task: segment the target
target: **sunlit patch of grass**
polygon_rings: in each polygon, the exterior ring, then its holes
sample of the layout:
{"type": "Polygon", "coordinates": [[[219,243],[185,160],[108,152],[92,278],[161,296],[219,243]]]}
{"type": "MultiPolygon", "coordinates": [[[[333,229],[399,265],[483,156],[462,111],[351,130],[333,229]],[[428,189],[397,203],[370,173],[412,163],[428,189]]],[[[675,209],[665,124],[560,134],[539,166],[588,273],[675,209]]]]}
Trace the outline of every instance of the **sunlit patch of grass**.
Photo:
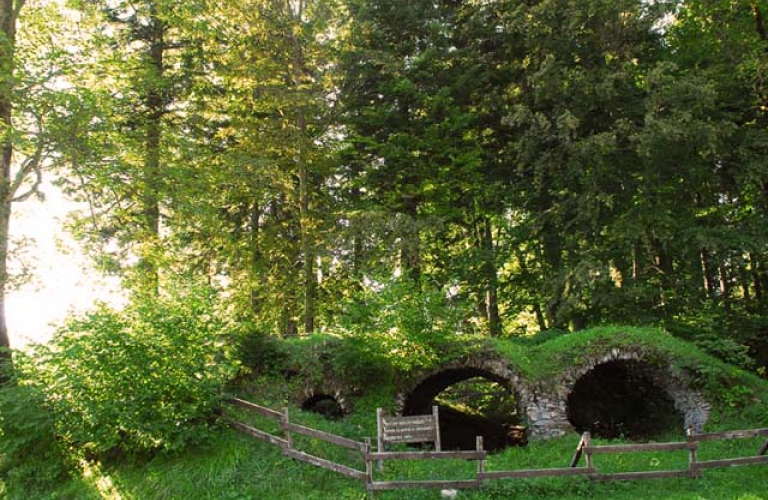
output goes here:
{"type": "Polygon", "coordinates": [[[104,500],[133,500],[133,496],[124,494],[117,488],[110,475],[104,472],[101,464],[97,462],[90,462],[82,460],[80,463],[83,478],[86,484],[90,485],[100,496],[104,500]]]}

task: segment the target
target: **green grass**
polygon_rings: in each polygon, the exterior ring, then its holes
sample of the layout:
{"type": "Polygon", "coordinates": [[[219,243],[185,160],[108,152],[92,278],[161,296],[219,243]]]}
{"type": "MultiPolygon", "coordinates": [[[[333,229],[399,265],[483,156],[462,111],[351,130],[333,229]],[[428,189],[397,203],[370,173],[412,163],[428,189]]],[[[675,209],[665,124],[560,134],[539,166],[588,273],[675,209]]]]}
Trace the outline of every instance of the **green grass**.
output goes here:
{"type": "MultiPolygon", "coordinates": [[[[274,447],[222,426],[207,446],[189,449],[181,456],[159,456],[148,462],[81,465],[68,481],[34,492],[15,487],[12,477],[0,480],[0,500],[222,500],[365,499],[364,484],[285,457],[274,447]]],[[[700,385],[714,397],[715,410],[706,430],[741,429],[768,426],[766,382],[724,363],[657,329],[617,328],[596,329],[529,344],[508,340],[489,342],[467,341],[466,350],[487,349],[489,345],[507,357],[529,381],[546,381],[593,356],[599,356],[617,346],[630,346],[652,356],[660,355],[681,370],[691,370],[700,385]]],[[[695,480],[685,478],[627,482],[596,483],[580,477],[487,481],[480,490],[460,492],[458,498],[472,500],[508,499],[525,500],[560,500],[579,498],[602,500],[768,500],[768,465],[703,471],[703,477],[695,480]]],[[[353,400],[354,412],[341,421],[328,421],[315,414],[303,412],[290,403],[302,385],[302,377],[294,377],[289,383],[275,375],[245,381],[233,390],[244,398],[275,408],[290,406],[291,421],[358,440],[376,435],[375,408],[380,405],[391,410],[394,387],[385,383],[366,387],[366,392],[353,400]]],[[[556,440],[531,443],[527,448],[511,448],[488,458],[487,471],[567,466],[579,439],[575,433],[556,440]]],[[[389,462],[384,473],[375,475],[377,480],[473,479],[476,463],[459,461],[389,462]]],[[[595,456],[598,472],[642,471],[686,469],[688,457],[686,451],[595,456]]],[[[754,455],[761,443],[757,438],[722,442],[702,443],[699,460],[754,455]]],[[[312,439],[296,437],[299,449],[362,470],[362,460],[353,453],[312,439]]],[[[441,498],[437,490],[402,490],[376,493],[376,500],[428,500],[441,498]]],[[[275,423],[236,409],[232,415],[262,429],[280,434],[275,423]]],[[[674,433],[658,440],[679,441],[683,435],[674,433]]],[[[293,348],[300,352],[300,341],[293,348]]]]}
{"type": "MultiPolygon", "coordinates": [[[[78,477],[54,491],[40,492],[36,499],[81,500],[227,500],[360,499],[365,496],[362,483],[283,457],[277,448],[225,429],[208,448],[195,450],[182,457],[162,457],[144,465],[126,465],[88,468],[88,477],[78,477]]],[[[577,498],[624,500],[768,500],[768,466],[753,466],[707,471],[701,479],[675,479],[613,483],[595,483],[583,478],[572,478],[489,481],[480,490],[459,492],[459,498],[479,500],[509,498],[520,500],[553,500],[577,498]]],[[[545,443],[536,443],[524,449],[510,449],[489,459],[487,470],[565,466],[577,442],[576,435],[561,439],[545,443]]],[[[388,462],[385,473],[376,479],[423,479],[472,478],[475,464],[455,461],[388,462]]],[[[600,471],[637,470],[658,470],[685,466],[685,456],[675,453],[596,456],[596,464],[600,471]]],[[[422,500],[439,498],[439,492],[432,490],[403,490],[377,493],[375,498],[385,500],[422,500]]],[[[755,446],[735,445],[735,441],[727,444],[727,453],[743,453],[755,446]]],[[[314,453],[323,454],[324,449],[314,449],[314,453]]],[[[15,496],[11,500],[32,497],[15,496]]]]}
{"type": "MultiPolygon", "coordinates": [[[[282,456],[278,448],[223,427],[207,447],[194,449],[178,457],[161,456],[145,464],[90,465],[55,490],[34,492],[4,492],[0,485],[0,499],[15,500],[277,500],[321,499],[358,500],[365,497],[363,483],[282,456]]],[[[487,481],[480,490],[459,492],[459,498],[482,500],[513,498],[517,500],[555,500],[579,498],[598,500],[768,500],[768,465],[704,471],[702,478],[694,480],[686,478],[627,482],[597,483],[580,477],[487,481]]],[[[511,448],[488,458],[486,471],[567,466],[578,441],[578,435],[572,434],[560,439],[544,442],[534,442],[524,448],[511,448]]],[[[469,479],[474,478],[475,461],[389,461],[383,474],[375,473],[376,480],[469,479]]],[[[595,464],[599,472],[683,469],[687,467],[687,455],[684,451],[595,456],[595,464]]],[[[350,418],[334,422],[291,408],[292,414],[299,423],[360,440],[371,431],[373,418],[350,418]]],[[[723,442],[702,443],[700,460],[753,455],[761,444],[758,438],[723,442]]],[[[358,468],[363,468],[362,460],[352,452],[311,439],[299,438],[296,443],[302,450],[358,468]]],[[[440,498],[436,490],[401,490],[376,493],[376,498],[383,500],[425,500],[440,498]]]]}

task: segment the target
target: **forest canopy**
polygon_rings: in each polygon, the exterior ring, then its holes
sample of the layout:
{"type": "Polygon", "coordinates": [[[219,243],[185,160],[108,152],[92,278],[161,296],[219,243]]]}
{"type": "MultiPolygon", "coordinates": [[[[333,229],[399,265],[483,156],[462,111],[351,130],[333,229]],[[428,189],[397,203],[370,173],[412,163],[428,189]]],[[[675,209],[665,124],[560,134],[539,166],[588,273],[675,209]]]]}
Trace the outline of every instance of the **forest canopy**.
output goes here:
{"type": "MultiPolygon", "coordinates": [[[[295,336],[387,316],[374,296],[385,294],[405,308],[441,297],[460,331],[505,336],[614,323],[661,325],[682,336],[708,342],[733,341],[765,354],[768,277],[768,42],[765,1],[673,0],[463,0],[246,0],[215,2],[203,0],[76,0],[65,2],[3,0],[0,98],[3,150],[0,278],[5,291],[14,281],[6,266],[12,206],[38,193],[41,176],[48,176],[88,209],[70,218],[69,227],[103,270],[120,275],[133,295],[150,299],[183,283],[207,284],[226,293],[233,314],[274,335],[295,336]]],[[[3,319],[1,343],[9,345],[3,319]]]]}

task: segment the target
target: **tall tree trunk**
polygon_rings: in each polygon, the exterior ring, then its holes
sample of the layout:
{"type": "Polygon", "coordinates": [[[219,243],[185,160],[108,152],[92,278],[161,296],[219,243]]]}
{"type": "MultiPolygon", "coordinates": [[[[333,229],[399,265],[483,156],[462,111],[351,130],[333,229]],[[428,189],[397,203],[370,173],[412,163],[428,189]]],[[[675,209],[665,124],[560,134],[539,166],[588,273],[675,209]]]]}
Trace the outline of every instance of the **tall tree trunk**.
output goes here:
{"type": "Polygon", "coordinates": [[[541,306],[538,302],[534,303],[533,307],[537,322],[540,330],[543,331],[547,330],[548,328],[543,311],[541,306]]]}
{"type": "Polygon", "coordinates": [[[750,271],[752,283],[754,291],[755,298],[758,304],[762,303],[763,297],[763,290],[762,281],[759,270],[759,261],[758,257],[756,253],[753,252],[749,254],[750,262],[750,271]]]}
{"type": "Polygon", "coordinates": [[[150,13],[149,55],[150,73],[149,89],[146,97],[147,117],[145,143],[146,148],[143,169],[143,206],[145,230],[144,241],[149,243],[153,255],[144,255],[140,261],[141,283],[151,295],[157,295],[159,290],[159,271],[156,253],[160,244],[160,184],[162,179],[161,168],[161,148],[162,122],[165,111],[165,99],[162,82],[164,76],[165,36],[165,26],[163,21],[158,18],[155,5],[152,3],[150,13]]]}
{"type": "Polygon", "coordinates": [[[482,233],[482,241],[483,263],[486,285],[486,317],[488,321],[491,336],[497,337],[502,335],[502,326],[499,312],[498,299],[498,279],[495,261],[495,251],[494,247],[491,221],[486,217],[484,220],[484,225],[482,233]]]}
{"type": "Polygon", "coordinates": [[[712,266],[711,255],[706,249],[702,249],[700,252],[701,265],[703,277],[703,283],[707,297],[713,299],[716,295],[716,291],[718,287],[716,276],[716,269],[712,266]]]}
{"type": "MultiPolygon", "coordinates": [[[[2,366],[3,362],[11,359],[10,347],[10,341],[6,318],[6,299],[8,276],[8,271],[7,267],[8,259],[9,227],[11,208],[11,203],[7,201],[7,183],[4,176],[0,190],[0,196],[2,196],[2,204],[0,207],[0,369],[2,366]]],[[[3,153],[3,171],[5,171],[6,164],[5,150],[3,153]]],[[[0,371],[0,383],[3,383],[3,373],[0,371]]]]}
{"type": "MultiPolygon", "coordinates": [[[[304,317],[304,330],[306,334],[313,333],[315,326],[316,293],[317,287],[317,276],[315,270],[315,251],[311,234],[312,228],[310,209],[310,176],[306,154],[308,139],[308,131],[306,113],[303,105],[299,104],[297,116],[299,133],[298,144],[298,158],[300,232],[301,250],[303,258],[304,317]]],[[[293,86],[299,103],[301,103],[301,84],[305,69],[304,55],[301,43],[296,34],[291,32],[290,37],[293,50],[292,72],[293,86]]],[[[294,22],[298,24],[302,22],[303,12],[303,2],[299,1],[293,13],[294,22]]],[[[290,2],[286,8],[291,9],[290,2]]]]}
{"type": "Polygon", "coordinates": [[[720,288],[722,299],[723,306],[726,312],[730,312],[731,308],[731,304],[730,295],[731,293],[730,280],[727,269],[724,263],[721,262],[718,268],[719,270],[720,288]]]}
{"type": "Polygon", "coordinates": [[[258,202],[254,201],[251,206],[250,221],[250,300],[251,310],[255,315],[261,310],[261,298],[259,292],[259,287],[261,287],[264,281],[263,277],[264,273],[264,258],[260,246],[260,224],[262,212],[258,202]]]}
{"type": "Polygon", "coordinates": [[[11,134],[13,127],[12,119],[13,109],[12,93],[14,84],[13,79],[16,35],[16,23],[19,9],[24,5],[20,0],[15,4],[13,0],[0,0],[0,135],[0,163],[0,321],[0,362],[11,359],[10,349],[10,341],[6,319],[6,297],[8,282],[8,257],[10,230],[10,222],[14,192],[12,188],[11,169],[14,149],[11,134]]]}
{"type": "Polygon", "coordinates": [[[653,230],[649,228],[649,241],[653,254],[653,261],[658,273],[660,274],[660,280],[657,299],[658,304],[665,312],[667,307],[666,298],[666,292],[671,288],[672,278],[674,267],[674,262],[672,257],[667,250],[664,242],[655,236],[653,230]]]}
{"type": "Polygon", "coordinates": [[[418,202],[416,198],[409,196],[403,200],[404,213],[409,219],[408,223],[414,226],[407,231],[404,231],[401,237],[400,259],[403,272],[414,284],[418,285],[421,280],[421,255],[420,232],[417,227],[418,207],[418,202]]]}

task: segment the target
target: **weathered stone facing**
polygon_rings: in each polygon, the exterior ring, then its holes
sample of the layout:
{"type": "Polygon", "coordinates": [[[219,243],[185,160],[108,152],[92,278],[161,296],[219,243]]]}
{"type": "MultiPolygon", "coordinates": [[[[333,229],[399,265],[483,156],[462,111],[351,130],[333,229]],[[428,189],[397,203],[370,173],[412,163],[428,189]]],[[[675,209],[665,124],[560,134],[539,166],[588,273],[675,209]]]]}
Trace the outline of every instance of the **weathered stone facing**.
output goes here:
{"type": "Polygon", "coordinates": [[[567,418],[567,411],[566,400],[556,395],[548,394],[542,391],[537,391],[536,395],[530,399],[526,412],[529,427],[528,432],[531,439],[547,439],[560,437],[574,430],[567,418]]]}

